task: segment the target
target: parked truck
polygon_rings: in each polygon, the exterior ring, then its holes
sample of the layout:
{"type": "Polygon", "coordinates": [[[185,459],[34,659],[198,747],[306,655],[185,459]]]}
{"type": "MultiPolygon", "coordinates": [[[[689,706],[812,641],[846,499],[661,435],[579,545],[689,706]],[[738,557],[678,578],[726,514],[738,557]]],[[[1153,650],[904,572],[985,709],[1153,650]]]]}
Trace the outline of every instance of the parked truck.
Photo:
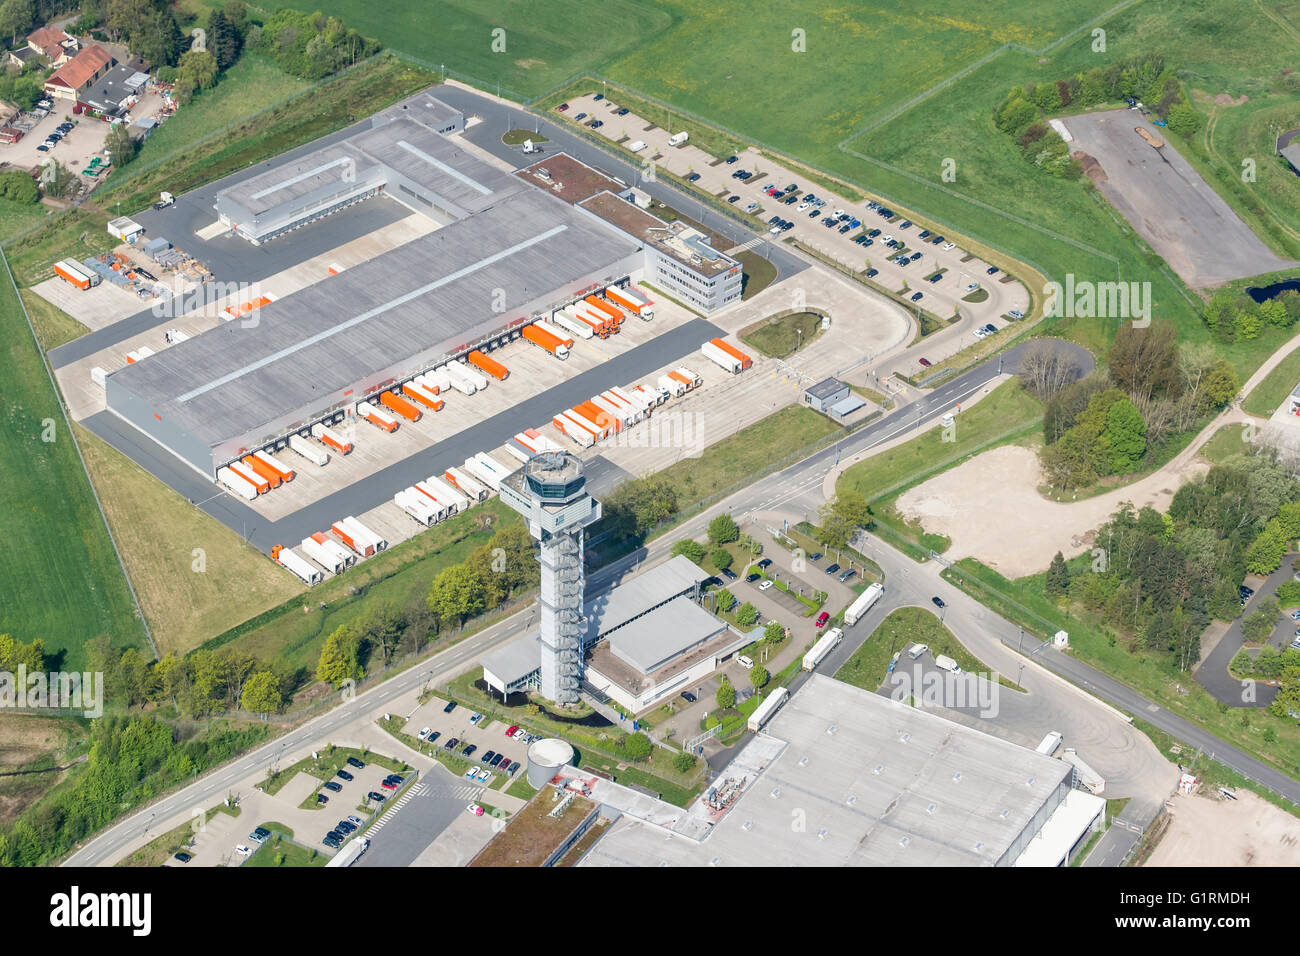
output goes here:
{"type": "Polygon", "coordinates": [[[352,516],[343,519],[344,524],[353,530],[355,538],[369,542],[373,548],[374,552],[385,550],[388,545],[386,540],[352,516]]]}
{"type": "Polygon", "coordinates": [[[346,517],[333,523],[331,530],[342,542],[359,555],[365,557],[373,556],[375,552],[374,541],[360,534],[346,517]]]}
{"type": "Polygon", "coordinates": [[[671,373],[659,377],[658,382],[658,386],[669,393],[671,397],[680,397],[688,391],[688,384],[683,380],[678,378],[671,373]]]}
{"type": "Polygon", "coordinates": [[[509,469],[485,453],[480,452],[471,459],[475,467],[470,469],[472,473],[481,476],[486,483],[495,491],[499,491],[501,481],[510,474],[513,469],[509,469]]]}
{"type": "Polygon", "coordinates": [[[742,365],[739,359],[719,347],[711,341],[704,343],[701,347],[702,354],[729,373],[736,374],[742,371],[742,365]]]}
{"type": "Polygon", "coordinates": [[[342,455],[350,453],[352,449],[352,443],[329,427],[320,422],[311,427],[311,435],[325,445],[342,455]]]}
{"type": "Polygon", "coordinates": [[[474,384],[478,390],[485,390],[489,384],[489,379],[477,369],[464,360],[459,360],[453,363],[449,363],[449,367],[453,368],[466,379],[474,384]]]}
{"type": "Polygon", "coordinates": [[[1051,732],[1045,736],[1036,749],[1037,752],[1046,756],[1052,756],[1063,741],[1063,735],[1059,732],[1051,732]]]}
{"type": "Polygon", "coordinates": [[[319,466],[327,465],[331,457],[322,445],[295,433],[289,437],[289,446],[295,453],[319,466]]]}
{"type": "Polygon", "coordinates": [[[453,505],[442,497],[427,481],[418,482],[409,490],[422,499],[425,504],[432,507],[435,512],[434,520],[441,522],[456,512],[453,505]]]}
{"type": "Polygon", "coordinates": [[[426,527],[438,520],[439,509],[429,499],[412,488],[409,488],[396,493],[393,498],[394,503],[419,523],[426,527]]]}
{"type": "Polygon", "coordinates": [[[594,335],[594,331],[589,324],[580,320],[567,310],[557,310],[553,315],[553,322],[565,330],[565,331],[584,339],[591,339],[594,335]]]}
{"type": "Polygon", "coordinates": [[[566,349],[572,349],[574,345],[574,339],[562,328],[544,320],[539,319],[534,323],[537,328],[548,333],[558,340],[564,345],[566,349]]]}
{"type": "Polygon", "coordinates": [[[883,585],[877,582],[870,585],[850,606],[845,612],[844,619],[845,624],[851,626],[856,624],[864,616],[883,594],[883,585]]]}
{"type": "Polygon", "coordinates": [[[461,366],[453,361],[435,371],[441,377],[437,382],[440,386],[443,379],[448,383],[448,387],[452,388],[467,396],[475,394],[478,390],[477,382],[464,373],[461,366]]]}
{"type": "Polygon", "coordinates": [[[88,269],[71,259],[64,259],[54,264],[53,268],[56,275],[83,291],[98,285],[102,281],[99,274],[88,269]]]}
{"type": "Polygon", "coordinates": [[[228,467],[236,474],[243,478],[255,487],[259,494],[264,494],[272,490],[269,481],[260,475],[243,461],[233,461],[228,467]]]}
{"type": "Polygon", "coordinates": [[[953,658],[946,655],[940,654],[935,656],[935,665],[941,669],[953,674],[957,674],[961,672],[961,668],[953,658]]]}
{"type": "Polygon", "coordinates": [[[741,370],[748,370],[752,365],[752,360],[750,356],[727,342],[721,338],[715,338],[710,340],[710,344],[735,358],[740,364],[741,370]]]}
{"type": "Polygon", "coordinates": [[[217,476],[218,481],[230,491],[247,500],[255,500],[259,493],[258,488],[242,476],[236,473],[228,466],[218,469],[217,476]]]}
{"type": "Polygon", "coordinates": [[[386,432],[392,433],[398,429],[398,423],[395,417],[382,408],[365,401],[358,403],[357,409],[358,415],[386,432]]]}
{"type": "Polygon", "coordinates": [[[488,489],[461,468],[452,467],[445,470],[444,478],[472,501],[484,501],[489,497],[490,493],[488,489]]]}
{"type": "Polygon", "coordinates": [[[436,495],[437,499],[448,506],[451,514],[459,513],[467,508],[472,502],[468,495],[464,494],[454,485],[437,475],[431,475],[424,484],[436,495]]]}
{"type": "Polygon", "coordinates": [[[450,377],[447,372],[445,366],[427,372],[423,377],[436,388],[435,394],[440,394],[445,393],[452,388],[450,377]]]}
{"type": "Polygon", "coordinates": [[[411,403],[394,392],[385,390],[379,393],[378,400],[384,406],[411,422],[418,422],[423,414],[411,403]]]}
{"type": "Polygon", "coordinates": [[[1104,793],[1105,781],[1103,777],[1082,759],[1078,755],[1074,748],[1067,748],[1063,751],[1062,759],[1071,764],[1074,768],[1079,782],[1094,795],[1100,796],[1104,793]]]}
{"type": "Polygon", "coordinates": [[[282,482],[287,482],[292,480],[295,476],[295,472],[265,450],[260,450],[254,453],[254,457],[271,469],[277,474],[282,482]]]}
{"type": "Polygon", "coordinates": [[[593,427],[585,425],[578,420],[573,418],[566,412],[560,412],[553,417],[552,423],[557,429],[577,443],[580,447],[587,448],[591,447],[596,443],[597,435],[593,427]]]}
{"type": "MultiPolygon", "coordinates": [[[[333,574],[340,574],[348,565],[348,561],[343,556],[344,550],[331,541],[324,534],[317,533],[302,540],[300,547],[304,554],[314,562],[333,574]],[[334,547],[339,547],[338,551],[334,551],[334,547]]],[[[348,554],[348,558],[356,559],[348,554]]]]}
{"type": "Polygon", "coordinates": [[[811,671],[842,641],[843,631],[839,628],[832,628],[823,635],[804,656],[802,662],[802,670],[811,671]]]}
{"type": "Polygon", "coordinates": [[[473,350],[466,355],[469,362],[484,372],[501,381],[505,380],[509,376],[509,371],[504,365],[478,350],[473,350]]]}
{"type": "Polygon", "coordinates": [[[523,327],[521,336],[552,354],[557,358],[562,360],[568,358],[569,350],[558,338],[542,329],[538,328],[535,323],[523,327]]]}
{"type": "Polygon", "coordinates": [[[310,586],[314,586],[324,580],[324,573],[292,550],[276,544],[271,551],[271,557],[310,586]]]}
{"type": "Polygon", "coordinates": [[[414,380],[402,385],[403,394],[432,411],[439,411],[445,403],[437,398],[435,394],[414,380]]]}
{"type": "Polygon", "coordinates": [[[605,291],[605,297],[648,322],[654,317],[653,303],[629,286],[625,287],[610,286],[605,291]]]}
{"type": "Polygon", "coordinates": [[[782,687],[771,692],[768,696],[753,712],[748,719],[747,728],[752,732],[758,732],[790,696],[787,688],[782,687]]]}
{"type": "Polygon", "coordinates": [[[619,309],[607,301],[593,294],[584,300],[592,310],[599,314],[603,315],[616,327],[622,324],[623,315],[619,309]]]}

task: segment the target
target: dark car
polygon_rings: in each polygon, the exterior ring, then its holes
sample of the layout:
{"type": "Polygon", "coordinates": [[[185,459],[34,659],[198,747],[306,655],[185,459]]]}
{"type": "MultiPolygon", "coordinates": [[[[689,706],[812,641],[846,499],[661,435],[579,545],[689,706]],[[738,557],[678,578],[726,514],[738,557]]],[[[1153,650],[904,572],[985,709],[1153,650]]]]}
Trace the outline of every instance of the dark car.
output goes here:
{"type": "Polygon", "coordinates": [[[996,274],[1000,269],[996,266],[991,266],[986,270],[986,274],[991,275],[996,274]]]}
{"type": "Polygon", "coordinates": [[[934,237],[930,240],[932,244],[940,244],[945,241],[945,237],[941,235],[934,237]]]}
{"type": "Polygon", "coordinates": [[[829,574],[833,574],[840,570],[840,565],[837,563],[832,563],[824,569],[825,573],[829,574]]]}
{"type": "Polygon", "coordinates": [[[477,749],[477,745],[473,744],[468,744],[464,749],[461,754],[466,757],[470,757],[477,749]]]}
{"type": "Polygon", "coordinates": [[[604,124],[603,120],[595,120],[589,124],[591,129],[596,129],[601,128],[604,124]]]}
{"type": "Polygon", "coordinates": [[[732,155],[727,158],[725,162],[729,165],[738,162],[739,157],[736,155],[732,155]]]}
{"type": "Polygon", "coordinates": [[[872,278],[878,275],[878,270],[874,268],[870,268],[865,274],[867,278],[872,278]]]}
{"type": "Polygon", "coordinates": [[[376,791],[370,791],[367,795],[368,800],[378,803],[382,803],[386,801],[387,797],[383,794],[376,791]]]}
{"type": "Polygon", "coordinates": [[[680,696],[688,703],[693,704],[697,702],[697,697],[693,693],[689,692],[683,692],[680,696]]]}
{"type": "Polygon", "coordinates": [[[356,757],[348,757],[346,761],[348,765],[358,769],[362,769],[365,767],[365,763],[356,757]]]}
{"type": "Polygon", "coordinates": [[[794,195],[789,195],[783,200],[784,204],[789,205],[795,203],[799,197],[794,195]]]}
{"type": "Polygon", "coordinates": [[[455,701],[449,701],[442,711],[445,713],[451,713],[455,708],[457,706],[455,701]]]}
{"type": "Polygon", "coordinates": [[[733,194],[728,198],[727,202],[733,204],[737,202],[741,196],[733,194]]]}
{"type": "Polygon", "coordinates": [[[1244,585],[1239,586],[1239,595],[1240,601],[1243,606],[1255,592],[1254,589],[1244,585]]]}
{"type": "Polygon", "coordinates": [[[881,230],[877,228],[873,228],[867,232],[868,236],[873,238],[877,237],[881,235],[881,230]]]}
{"type": "Polygon", "coordinates": [[[177,852],[173,858],[182,863],[187,863],[193,858],[190,854],[183,852],[177,852]]]}
{"type": "Polygon", "coordinates": [[[841,225],[839,229],[839,233],[844,234],[848,232],[853,228],[850,224],[846,223],[841,225]]]}
{"type": "Polygon", "coordinates": [[[432,731],[426,739],[427,742],[433,744],[440,736],[440,732],[436,731],[432,731]]]}
{"type": "Polygon", "coordinates": [[[271,831],[264,827],[259,826],[249,834],[249,839],[256,843],[260,844],[264,843],[271,835],[271,831]]]}
{"type": "Polygon", "coordinates": [[[909,220],[904,220],[899,226],[900,229],[905,229],[909,228],[914,224],[909,220]]]}
{"type": "Polygon", "coordinates": [[[858,572],[851,568],[843,571],[838,575],[838,580],[842,583],[846,582],[858,572]]]}
{"type": "Polygon", "coordinates": [[[939,596],[933,596],[932,599],[932,603],[938,608],[942,609],[946,607],[945,603],[939,596]]]}
{"type": "Polygon", "coordinates": [[[737,574],[728,568],[726,569],[722,569],[720,573],[729,580],[733,581],[737,579],[737,574]]]}
{"type": "Polygon", "coordinates": [[[316,793],[316,804],[324,804],[328,803],[329,797],[322,793],[316,793]]]}
{"type": "Polygon", "coordinates": [[[688,182],[696,182],[701,178],[701,174],[697,173],[691,173],[688,177],[688,182]]]}
{"type": "Polygon", "coordinates": [[[810,211],[808,215],[810,219],[816,219],[821,214],[819,209],[814,208],[810,211]]]}
{"type": "Polygon", "coordinates": [[[787,231],[792,228],[793,228],[794,224],[792,221],[786,221],[782,226],[782,231],[787,231]]]}
{"type": "Polygon", "coordinates": [[[505,758],[504,754],[496,754],[489,763],[489,766],[493,768],[497,768],[505,758]]]}
{"type": "Polygon", "coordinates": [[[489,764],[496,755],[496,751],[492,750],[487,751],[482,759],[484,764],[489,764]]]}
{"type": "Polygon", "coordinates": [[[336,774],[339,778],[349,782],[353,780],[354,776],[346,770],[339,769],[336,774]]]}
{"type": "Polygon", "coordinates": [[[394,773],[387,775],[384,779],[383,783],[390,783],[398,786],[404,779],[403,775],[394,773]]]}
{"type": "Polygon", "coordinates": [[[987,323],[982,327],[983,331],[989,334],[993,334],[997,331],[995,326],[991,323],[987,323]]]}
{"type": "Polygon", "coordinates": [[[923,297],[923,293],[918,291],[911,296],[911,301],[916,302],[920,301],[923,297]]]}
{"type": "Polygon", "coordinates": [[[604,94],[598,93],[593,96],[593,101],[600,101],[604,99],[604,94]]]}
{"type": "Polygon", "coordinates": [[[506,767],[504,771],[510,775],[513,775],[519,771],[521,764],[517,761],[512,761],[507,769],[506,767]]]}
{"type": "Polygon", "coordinates": [[[346,835],[356,831],[357,827],[349,821],[345,820],[340,820],[336,825],[335,830],[346,835]]]}
{"type": "Polygon", "coordinates": [[[772,559],[768,558],[765,558],[756,563],[759,568],[765,569],[772,565],[772,559]]]}
{"type": "Polygon", "coordinates": [[[933,234],[927,229],[923,229],[919,234],[919,239],[927,239],[933,234]]]}
{"type": "Polygon", "coordinates": [[[452,737],[444,744],[444,748],[449,750],[453,750],[460,744],[460,739],[452,737]]]}
{"type": "Polygon", "coordinates": [[[933,364],[927,359],[923,357],[918,359],[919,364],[925,367],[929,367],[933,364]]]}
{"type": "Polygon", "coordinates": [[[322,841],[323,844],[332,849],[338,849],[341,845],[341,840],[333,835],[326,835],[322,841]]]}
{"type": "Polygon", "coordinates": [[[335,829],[328,832],[326,836],[340,843],[342,842],[346,835],[342,830],[335,829]]]}
{"type": "Polygon", "coordinates": [[[324,783],[324,788],[335,793],[343,791],[342,785],[332,780],[324,783]]]}
{"type": "Polygon", "coordinates": [[[942,273],[936,273],[931,276],[926,280],[932,283],[936,283],[940,281],[942,277],[942,273]]]}
{"type": "Polygon", "coordinates": [[[756,573],[752,573],[745,578],[746,582],[751,584],[756,582],[761,579],[761,575],[756,573]]]}
{"type": "Polygon", "coordinates": [[[817,552],[807,555],[808,560],[813,561],[818,561],[823,557],[823,553],[819,552],[817,552]]]}
{"type": "Polygon", "coordinates": [[[910,255],[909,259],[914,262],[922,258],[922,253],[918,252],[914,252],[910,255]]]}
{"type": "Polygon", "coordinates": [[[616,113],[616,115],[621,116],[627,115],[630,111],[629,108],[620,108],[616,113]]]}

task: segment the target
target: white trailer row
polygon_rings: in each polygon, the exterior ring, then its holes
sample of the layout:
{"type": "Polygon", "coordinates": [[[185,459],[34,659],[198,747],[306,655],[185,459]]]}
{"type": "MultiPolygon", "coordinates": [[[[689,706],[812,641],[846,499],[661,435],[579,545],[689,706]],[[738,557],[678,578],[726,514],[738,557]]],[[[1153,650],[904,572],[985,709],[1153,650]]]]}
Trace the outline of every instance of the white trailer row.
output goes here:
{"type": "Polygon", "coordinates": [[[450,467],[443,473],[446,480],[473,502],[486,500],[490,495],[490,490],[461,468],[450,467]]]}
{"type": "Polygon", "coordinates": [[[1067,748],[1063,751],[1062,758],[1073,766],[1079,782],[1092,793],[1099,796],[1104,793],[1105,785],[1105,780],[1099,773],[1078,756],[1077,751],[1073,748],[1067,748]]]}
{"type": "Polygon", "coordinates": [[[453,361],[439,370],[446,375],[451,387],[466,395],[472,395],[481,388],[486,386],[486,380],[479,376],[470,375],[469,367],[453,361]]]}
{"type": "Polygon", "coordinates": [[[720,367],[732,374],[738,374],[742,369],[742,364],[739,358],[729,353],[710,342],[705,342],[701,347],[701,353],[720,367]]]}
{"type": "Polygon", "coordinates": [[[319,466],[328,464],[330,457],[324,445],[295,434],[289,437],[289,447],[297,454],[319,466]]]}
{"type": "Polygon", "coordinates": [[[318,585],[325,577],[321,570],[288,548],[278,548],[275,557],[281,565],[310,586],[318,585]]]}
{"type": "Polygon", "coordinates": [[[499,491],[502,480],[512,471],[484,453],[479,453],[465,461],[462,468],[474,478],[483,482],[493,491],[499,491]]]}
{"type": "Polygon", "coordinates": [[[821,637],[805,655],[802,661],[802,670],[811,671],[842,641],[843,631],[839,628],[832,628],[821,637]]]}

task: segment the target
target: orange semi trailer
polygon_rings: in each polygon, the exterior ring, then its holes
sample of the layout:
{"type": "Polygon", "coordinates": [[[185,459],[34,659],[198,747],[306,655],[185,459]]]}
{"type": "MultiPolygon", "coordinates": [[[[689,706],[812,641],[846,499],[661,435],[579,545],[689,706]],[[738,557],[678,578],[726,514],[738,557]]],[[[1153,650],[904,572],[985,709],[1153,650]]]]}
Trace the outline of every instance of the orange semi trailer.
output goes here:
{"type": "Polygon", "coordinates": [[[535,324],[525,325],[521,332],[522,336],[542,348],[561,359],[567,358],[568,350],[562,342],[554,336],[541,329],[537,328],[535,324]]]}
{"type": "Polygon", "coordinates": [[[254,456],[250,455],[243,458],[242,462],[268,483],[271,489],[279,487],[282,481],[280,474],[272,467],[254,456]]]}
{"type": "Polygon", "coordinates": [[[440,410],[445,403],[441,400],[437,399],[431,391],[415,383],[404,383],[402,387],[404,394],[435,412],[440,410]]]}
{"type": "Polygon", "coordinates": [[[608,318],[615,329],[620,325],[623,319],[622,313],[615,307],[599,297],[593,295],[587,297],[584,301],[594,309],[608,318]]]}
{"type": "Polygon", "coordinates": [[[472,350],[466,357],[469,363],[486,373],[502,381],[508,377],[509,371],[505,366],[477,350],[472,350]]]}
{"type": "Polygon", "coordinates": [[[392,392],[384,391],[379,394],[378,399],[380,403],[410,421],[415,422],[421,418],[421,413],[414,405],[392,392]]]}
{"type": "Polygon", "coordinates": [[[752,360],[750,356],[729,344],[720,338],[715,338],[711,340],[711,344],[733,356],[735,358],[740,361],[742,370],[749,369],[752,365],[752,360]]]}

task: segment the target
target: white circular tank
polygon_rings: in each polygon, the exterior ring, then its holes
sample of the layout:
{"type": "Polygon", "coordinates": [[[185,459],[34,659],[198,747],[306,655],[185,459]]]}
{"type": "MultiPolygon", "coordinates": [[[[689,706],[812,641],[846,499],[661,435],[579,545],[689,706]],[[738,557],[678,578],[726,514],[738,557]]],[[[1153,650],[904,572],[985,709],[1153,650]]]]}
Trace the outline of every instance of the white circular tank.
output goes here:
{"type": "Polygon", "coordinates": [[[535,742],[529,746],[527,753],[527,777],[530,784],[534,789],[540,789],[553,778],[562,767],[573,764],[575,756],[574,748],[566,741],[556,738],[547,738],[535,742]]]}

